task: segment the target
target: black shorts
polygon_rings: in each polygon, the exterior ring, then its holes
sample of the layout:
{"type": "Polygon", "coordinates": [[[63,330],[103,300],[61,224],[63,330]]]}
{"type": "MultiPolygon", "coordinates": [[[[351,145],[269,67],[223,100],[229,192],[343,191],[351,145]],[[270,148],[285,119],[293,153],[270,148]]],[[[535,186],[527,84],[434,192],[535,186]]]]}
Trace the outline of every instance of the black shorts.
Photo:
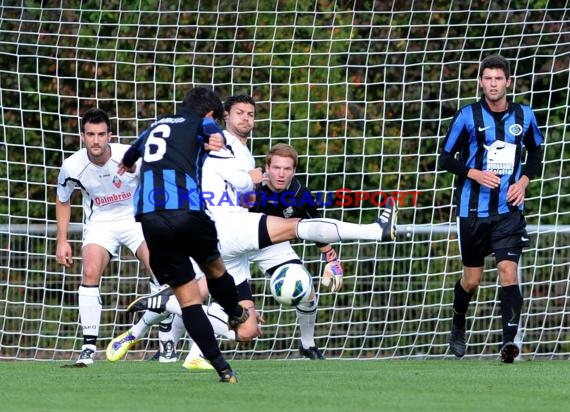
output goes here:
{"type": "Polygon", "coordinates": [[[150,255],[150,266],[160,284],[168,284],[175,287],[186,283],[195,278],[195,273],[189,257],[193,258],[197,263],[208,263],[216,260],[219,256],[217,233],[214,222],[205,213],[196,211],[165,210],[159,212],[155,212],[142,215],[140,219],[145,239],[147,243],[150,255]]]}
{"type": "Polygon", "coordinates": [[[236,284],[236,288],[238,293],[238,301],[249,300],[253,301],[253,295],[251,287],[248,281],[243,281],[243,282],[237,285],[236,284]]]}
{"type": "Polygon", "coordinates": [[[485,218],[470,217],[458,219],[458,228],[461,256],[463,265],[469,267],[480,267],[484,265],[484,258],[494,252],[497,263],[504,260],[518,262],[523,248],[529,246],[530,240],[526,228],[526,221],[519,209],[508,213],[485,218]]]}

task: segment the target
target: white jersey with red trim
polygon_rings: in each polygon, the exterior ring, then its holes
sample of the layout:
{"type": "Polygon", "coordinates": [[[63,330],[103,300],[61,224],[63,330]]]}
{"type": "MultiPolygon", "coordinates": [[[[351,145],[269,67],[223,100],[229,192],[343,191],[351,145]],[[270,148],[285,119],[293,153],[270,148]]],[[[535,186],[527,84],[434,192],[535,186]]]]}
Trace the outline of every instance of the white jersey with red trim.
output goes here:
{"type": "Polygon", "coordinates": [[[133,196],[139,181],[137,173],[126,173],[121,176],[117,174],[118,166],[121,162],[124,154],[130,146],[124,144],[110,143],[111,157],[104,166],[95,165],[89,159],[85,147],[64,160],[58,179],[57,195],[60,202],[68,202],[75,187],[81,189],[83,197],[83,205],[86,224],[97,222],[108,222],[127,219],[134,219],[133,196]]]}

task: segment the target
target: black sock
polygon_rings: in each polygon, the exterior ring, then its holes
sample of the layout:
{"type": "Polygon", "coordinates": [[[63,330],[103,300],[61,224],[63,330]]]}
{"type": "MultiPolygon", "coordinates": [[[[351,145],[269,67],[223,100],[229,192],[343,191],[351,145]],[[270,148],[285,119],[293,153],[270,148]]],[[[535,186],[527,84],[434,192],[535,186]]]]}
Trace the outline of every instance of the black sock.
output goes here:
{"type": "Polygon", "coordinates": [[[513,342],[518,330],[518,326],[523,303],[523,299],[518,285],[509,285],[511,286],[502,287],[501,306],[502,315],[503,337],[503,343],[513,342]]]}
{"type": "Polygon", "coordinates": [[[469,303],[472,297],[473,293],[469,293],[464,290],[461,285],[459,280],[457,281],[454,288],[454,298],[453,307],[454,311],[453,322],[454,326],[461,329],[464,329],[466,324],[466,315],[469,303]]]}
{"type": "Polygon", "coordinates": [[[243,311],[243,310],[238,303],[238,296],[236,286],[233,277],[226,271],[220,278],[212,279],[207,278],[207,283],[209,291],[214,300],[218,302],[229,316],[240,317],[243,311]]]}
{"type": "Polygon", "coordinates": [[[84,335],[83,340],[83,344],[86,345],[96,345],[97,336],[89,335],[84,335]]]}
{"type": "Polygon", "coordinates": [[[201,304],[189,306],[182,308],[182,318],[186,329],[193,341],[197,344],[205,358],[211,362],[218,371],[229,368],[229,364],[225,360],[222,355],[215,337],[213,329],[206,315],[203,310],[201,304]]]}

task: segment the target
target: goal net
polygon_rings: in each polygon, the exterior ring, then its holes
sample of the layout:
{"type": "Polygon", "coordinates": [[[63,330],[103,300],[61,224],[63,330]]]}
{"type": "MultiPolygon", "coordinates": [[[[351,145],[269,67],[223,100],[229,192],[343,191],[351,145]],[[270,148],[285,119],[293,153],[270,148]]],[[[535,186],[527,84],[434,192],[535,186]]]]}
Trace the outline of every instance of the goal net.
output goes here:
{"type": "MultiPolygon", "coordinates": [[[[195,85],[212,85],[223,98],[239,91],[253,95],[259,105],[251,149],[261,167],[267,149],[278,141],[292,144],[301,155],[297,175],[314,193],[343,194],[322,208],[324,216],[355,222],[369,222],[377,217],[382,196],[397,192],[401,201],[398,240],[392,244],[353,241],[335,245],[345,268],[344,288],[333,294],[319,284],[323,263],[315,244],[297,241],[295,247],[313,275],[319,296],[316,342],[328,358],[451,358],[447,343],[451,323],[453,288],[461,273],[453,203],[453,176],[435,168],[441,141],[457,108],[478,99],[477,65],[486,54],[499,53],[510,59],[514,76],[509,96],[533,107],[545,138],[543,173],[528,186],[525,209],[532,243],[521,258],[520,275],[524,305],[520,331],[524,358],[570,356],[570,194],[569,102],[570,16],[565,1],[469,1],[398,1],[174,1],[10,1],[0,5],[0,136],[0,359],[75,359],[82,344],[77,293],[81,280],[80,248],[82,212],[79,192],[73,197],[71,238],[76,262],[67,270],[55,262],[55,197],[58,171],[64,159],[80,148],[79,118],[88,108],[98,107],[112,114],[113,131],[120,142],[130,143],[160,114],[173,112],[187,89],[195,85]]],[[[251,343],[221,342],[224,353],[239,358],[298,358],[299,332],[293,308],[279,307],[270,296],[267,280],[253,267],[255,300],[265,319],[262,337],[251,343]]],[[[148,290],[148,278],[127,250],[105,272],[101,286],[103,310],[98,347],[100,359],[111,338],[125,331],[138,318],[126,312],[127,304],[148,290]]],[[[496,358],[501,340],[500,299],[494,260],[487,258],[484,281],[472,301],[468,315],[468,358],[496,358]]],[[[128,359],[143,359],[157,350],[156,328],[130,352],[128,359]]],[[[177,348],[185,351],[187,338],[177,348]]]]}

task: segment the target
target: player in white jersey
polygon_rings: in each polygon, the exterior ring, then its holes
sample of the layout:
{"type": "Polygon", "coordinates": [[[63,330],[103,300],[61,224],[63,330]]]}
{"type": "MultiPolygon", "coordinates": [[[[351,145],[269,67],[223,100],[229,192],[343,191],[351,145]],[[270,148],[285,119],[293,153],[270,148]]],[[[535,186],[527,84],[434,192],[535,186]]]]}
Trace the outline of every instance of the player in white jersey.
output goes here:
{"type": "MultiPolygon", "coordinates": [[[[243,291],[241,304],[250,309],[250,318],[240,329],[238,339],[243,340],[250,340],[260,335],[260,330],[248,281],[251,277],[249,266],[250,254],[271,245],[297,238],[321,242],[326,244],[342,240],[356,239],[385,241],[394,239],[396,210],[390,207],[384,211],[384,221],[367,225],[357,225],[330,219],[312,219],[284,218],[257,213],[249,213],[247,207],[252,205],[255,200],[254,185],[262,182],[263,174],[261,168],[255,168],[255,162],[246,144],[250,132],[253,128],[255,113],[255,102],[250,96],[238,95],[227,99],[224,104],[227,115],[225,136],[227,140],[226,149],[209,156],[204,163],[202,182],[203,193],[213,197],[207,208],[216,224],[222,257],[227,268],[234,278],[239,291],[243,291]]],[[[274,254],[264,255],[257,255],[256,263],[265,271],[275,264],[274,254]]],[[[291,248],[291,259],[297,257],[291,248]]]]}
{"type": "MultiPolygon", "coordinates": [[[[129,146],[110,142],[111,136],[109,116],[101,109],[90,109],[84,115],[81,121],[81,138],[85,146],[63,162],[58,179],[56,207],[57,233],[56,260],[66,267],[71,267],[73,260],[72,250],[68,240],[68,230],[71,217],[71,208],[70,199],[75,188],[79,188],[82,193],[84,214],[83,237],[81,253],[82,257],[82,281],[78,291],[79,295],[79,312],[83,335],[83,345],[77,364],[82,366],[92,364],[96,353],[96,343],[99,333],[102,306],[99,287],[102,274],[112,258],[117,258],[120,245],[127,246],[145,266],[149,269],[149,255],[140,224],[134,220],[133,205],[133,195],[138,183],[137,173],[118,175],[117,168],[129,146]]],[[[155,324],[168,315],[146,312],[134,328],[148,329],[147,325],[155,324]]],[[[128,342],[130,348],[135,340],[128,342]]],[[[160,338],[170,340],[168,336],[160,338]]]]}
{"type": "MultiPolygon", "coordinates": [[[[248,135],[252,129],[255,115],[255,102],[250,96],[238,95],[227,99],[224,105],[227,113],[225,137],[227,141],[226,148],[214,153],[210,153],[204,164],[202,172],[202,195],[212,218],[215,222],[220,244],[220,251],[228,271],[233,276],[238,289],[241,305],[249,309],[250,313],[248,320],[240,326],[237,340],[248,341],[260,335],[259,321],[260,317],[256,313],[250,286],[249,254],[271,245],[295,239],[310,240],[325,244],[346,240],[365,240],[390,241],[394,239],[397,210],[392,198],[376,223],[364,225],[353,224],[331,219],[314,219],[284,218],[257,213],[249,213],[247,208],[255,201],[254,185],[262,182],[263,176],[261,168],[255,168],[255,162],[246,145],[248,135]]],[[[174,298],[163,300],[164,295],[157,299],[152,295],[137,299],[129,306],[129,310],[134,311],[149,309],[160,311],[165,309],[173,313],[181,313],[174,298]]],[[[268,263],[263,261],[263,255],[259,256],[256,262],[264,270],[274,263],[274,255],[267,254],[268,263]]],[[[234,331],[215,331],[222,336],[231,337],[234,331]]],[[[215,328],[216,314],[208,313],[215,328]]],[[[291,257],[298,257],[291,249],[291,257]]]]}

